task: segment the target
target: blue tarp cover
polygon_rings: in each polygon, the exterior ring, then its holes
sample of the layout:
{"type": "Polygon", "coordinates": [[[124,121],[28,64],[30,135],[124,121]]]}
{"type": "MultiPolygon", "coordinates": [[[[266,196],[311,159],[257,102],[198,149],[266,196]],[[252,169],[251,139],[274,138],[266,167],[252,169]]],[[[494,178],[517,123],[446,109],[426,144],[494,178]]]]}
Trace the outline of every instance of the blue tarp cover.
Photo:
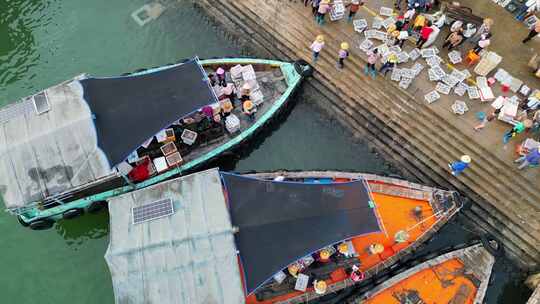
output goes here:
{"type": "Polygon", "coordinates": [[[240,230],[234,235],[241,261],[247,292],[251,293],[276,273],[298,259],[329,245],[360,235],[381,231],[375,212],[369,205],[370,195],[365,183],[361,180],[345,183],[324,184],[292,182],[278,182],[252,178],[228,173],[221,173],[227,194],[232,224],[240,230]]]}
{"type": "Polygon", "coordinates": [[[144,142],[177,120],[202,107],[216,101],[203,70],[197,61],[193,59],[183,64],[149,73],[125,77],[109,78],[89,78],[81,81],[84,91],[84,97],[94,115],[98,141],[98,145],[106,155],[111,165],[115,166],[121,162],[144,142]]]}

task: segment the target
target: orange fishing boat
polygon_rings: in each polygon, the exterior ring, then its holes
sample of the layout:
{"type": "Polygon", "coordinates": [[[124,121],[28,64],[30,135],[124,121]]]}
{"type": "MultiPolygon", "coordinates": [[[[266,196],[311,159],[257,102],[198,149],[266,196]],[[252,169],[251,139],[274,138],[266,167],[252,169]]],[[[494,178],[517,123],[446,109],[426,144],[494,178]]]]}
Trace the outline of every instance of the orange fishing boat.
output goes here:
{"type": "Polygon", "coordinates": [[[109,205],[111,224],[110,244],[106,256],[114,286],[116,303],[124,303],[126,298],[136,303],[303,303],[357,284],[381,283],[391,276],[384,273],[395,272],[409,258],[408,254],[438,231],[461,207],[457,195],[453,192],[420,185],[397,179],[366,174],[338,172],[285,172],[242,174],[228,173],[212,169],[178,178],[113,198],[109,205]]]}
{"type": "Polygon", "coordinates": [[[422,263],[389,279],[361,297],[359,303],[366,304],[384,303],[389,304],[416,303],[440,303],[463,304],[483,303],[484,298],[495,259],[481,244],[462,249],[453,251],[422,263]]]}
{"type": "MultiPolygon", "coordinates": [[[[367,191],[368,203],[376,220],[377,227],[362,234],[352,235],[348,237],[339,236],[324,247],[310,252],[306,252],[295,260],[289,260],[290,264],[282,266],[275,275],[269,277],[260,285],[250,285],[250,269],[246,269],[246,252],[242,250],[241,239],[235,239],[240,250],[239,258],[246,289],[246,303],[302,303],[320,296],[346,288],[374,276],[394,264],[436,233],[461,207],[456,193],[425,186],[398,179],[365,174],[324,171],[326,172],[281,172],[248,174],[247,176],[262,180],[275,180],[283,183],[320,184],[331,186],[341,183],[349,183],[361,181],[367,191]]],[[[223,175],[224,183],[230,201],[239,200],[229,192],[240,187],[228,187],[227,175],[223,175]]],[[[364,224],[370,221],[365,216],[370,212],[365,210],[355,219],[364,224]]],[[[307,236],[296,239],[298,243],[308,242],[308,238],[318,236],[307,236]]],[[[231,210],[232,221],[235,222],[234,210],[231,210]]],[[[247,188],[238,195],[246,195],[247,188]]],[[[259,190],[259,195],[266,195],[263,190],[259,190]]],[[[257,206],[257,200],[251,206],[257,206]]],[[[256,267],[265,267],[259,263],[256,267]]],[[[240,233],[245,228],[240,226],[240,233]]]]}

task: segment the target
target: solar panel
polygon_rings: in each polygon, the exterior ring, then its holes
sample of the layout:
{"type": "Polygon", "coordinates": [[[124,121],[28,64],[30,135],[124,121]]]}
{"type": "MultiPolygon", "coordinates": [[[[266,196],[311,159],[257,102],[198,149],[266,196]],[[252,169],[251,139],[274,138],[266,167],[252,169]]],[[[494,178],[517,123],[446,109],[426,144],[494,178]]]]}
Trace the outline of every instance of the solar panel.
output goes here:
{"type": "Polygon", "coordinates": [[[33,95],[33,100],[36,113],[39,115],[49,111],[50,107],[47,96],[44,92],[42,92],[38,94],[34,96],[33,95]]]}
{"type": "Polygon", "coordinates": [[[133,220],[133,224],[137,224],[163,217],[168,216],[174,213],[174,210],[171,199],[163,199],[154,202],[137,207],[133,207],[132,210],[133,220]]]}

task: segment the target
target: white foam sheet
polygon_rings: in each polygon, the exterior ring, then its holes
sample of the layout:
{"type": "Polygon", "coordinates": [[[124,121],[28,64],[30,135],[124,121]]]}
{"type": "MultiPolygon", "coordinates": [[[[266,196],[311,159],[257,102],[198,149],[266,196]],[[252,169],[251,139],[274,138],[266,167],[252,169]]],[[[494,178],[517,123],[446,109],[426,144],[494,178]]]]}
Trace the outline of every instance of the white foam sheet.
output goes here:
{"type": "Polygon", "coordinates": [[[7,208],[19,208],[53,194],[93,181],[110,173],[111,169],[105,156],[97,146],[97,137],[90,110],[83,98],[82,87],[76,79],[50,88],[45,91],[50,103],[50,111],[39,115],[32,111],[14,116],[0,126],[0,169],[0,192],[7,208]]]}

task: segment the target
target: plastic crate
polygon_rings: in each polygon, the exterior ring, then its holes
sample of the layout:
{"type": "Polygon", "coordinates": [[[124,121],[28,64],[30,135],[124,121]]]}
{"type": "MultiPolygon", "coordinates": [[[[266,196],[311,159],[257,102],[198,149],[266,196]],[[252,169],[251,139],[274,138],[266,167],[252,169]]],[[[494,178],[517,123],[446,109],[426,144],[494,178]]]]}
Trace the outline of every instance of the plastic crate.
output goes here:
{"type": "Polygon", "coordinates": [[[225,122],[226,128],[229,133],[234,133],[239,131],[240,129],[240,121],[238,117],[236,115],[232,114],[227,117],[225,122]]]}

